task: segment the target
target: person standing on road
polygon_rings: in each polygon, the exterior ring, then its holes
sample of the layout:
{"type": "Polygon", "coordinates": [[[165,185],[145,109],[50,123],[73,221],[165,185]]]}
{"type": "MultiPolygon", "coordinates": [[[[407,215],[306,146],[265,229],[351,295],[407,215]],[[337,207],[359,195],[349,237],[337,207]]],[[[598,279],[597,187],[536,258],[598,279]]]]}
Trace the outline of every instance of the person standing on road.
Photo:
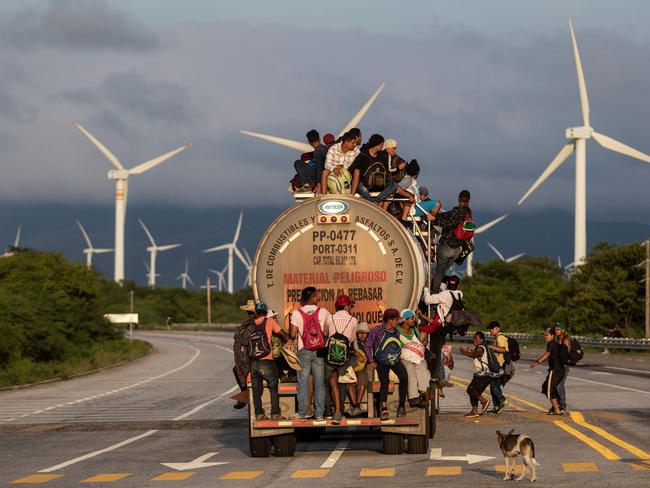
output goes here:
{"type": "Polygon", "coordinates": [[[537,367],[548,359],[548,374],[542,386],[542,391],[551,402],[551,408],[548,413],[550,415],[563,415],[559,405],[559,394],[557,388],[558,384],[562,379],[564,375],[564,368],[561,363],[560,356],[560,346],[555,339],[555,332],[554,328],[547,328],[544,333],[544,337],[547,344],[546,352],[530,365],[531,368],[537,367]]]}
{"type": "MultiPolygon", "coordinates": [[[[567,335],[566,324],[562,322],[557,322],[555,325],[555,337],[561,347],[561,353],[563,348],[565,348],[567,358],[572,346],[570,337],[567,335]]],[[[563,362],[564,374],[557,387],[559,396],[559,401],[558,399],[559,406],[562,411],[567,411],[567,406],[565,385],[570,369],[569,360],[563,362]]]]}
{"type": "MultiPolygon", "coordinates": [[[[234,334],[234,341],[233,346],[234,360],[235,364],[233,368],[233,373],[241,392],[247,391],[247,377],[250,371],[250,361],[247,348],[245,342],[245,333],[247,328],[252,324],[255,317],[255,304],[254,300],[248,300],[246,305],[240,306],[240,309],[248,313],[248,319],[236,328],[234,334]]],[[[241,400],[237,400],[233,408],[238,409],[242,409],[247,405],[247,401],[241,400]]]]}
{"type": "Polygon", "coordinates": [[[481,395],[489,384],[490,385],[493,379],[488,366],[488,361],[487,350],[485,344],[485,336],[483,332],[477,331],[473,337],[474,349],[466,348],[459,346],[458,351],[462,354],[474,360],[474,367],[475,371],[473,377],[466,390],[469,396],[472,409],[464,416],[469,418],[478,417],[484,414],[489,405],[490,400],[481,395]],[[482,405],[481,412],[478,411],[478,405],[479,401],[482,405]]]}
{"type": "MultiPolygon", "coordinates": [[[[506,336],[501,333],[501,324],[497,321],[493,321],[488,326],[488,330],[490,334],[495,340],[495,344],[490,344],[488,347],[494,351],[494,356],[502,369],[505,364],[505,354],[508,353],[508,341],[506,336]]],[[[502,387],[506,384],[508,378],[504,375],[493,379],[490,385],[490,391],[494,408],[493,413],[499,414],[509,405],[509,401],[505,397],[502,391],[502,387]]]]}
{"type": "MultiPolygon", "coordinates": [[[[289,337],[286,333],[273,318],[267,318],[268,311],[268,307],[264,302],[260,302],[255,305],[255,317],[254,322],[255,326],[263,328],[266,335],[268,350],[268,354],[259,359],[252,359],[250,367],[255,415],[255,419],[258,421],[270,419],[265,414],[262,402],[263,382],[265,380],[271,396],[271,420],[286,420],[281,414],[278,389],[278,372],[273,357],[271,346],[271,338],[274,333],[280,335],[284,341],[288,341],[289,337]]],[[[253,355],[253,350],[248,352],[253,355]]]]}
{"type": "Polygon", "coordinates": [[[324,419],[326,389],[325,382],[325,358],[318,355],[318,351],[308,349],[304,343],[304,334],[311,332],[318,333],[318,330],[305,331],[307,323],[314,323],[310,317],[314,316],[320,330],[320,336],[322,344],[321,349],[325,346],[324,338],[326,329],[326,321],[331,314],[325,309],[316,306],[320,299],[319,293],[315,287],[309,286],[301,291],[300,308],[291,314],[291,329],[290,334],[293,339],[297,336],[298,344],[298,357],[303,370],[297,372],[297,385],[298,411],[294,418],[298,420],[307,420],[308,402],[308,390],[309,376],[313,374],[314,387],[315,419],[319,421],[324,419]]]}

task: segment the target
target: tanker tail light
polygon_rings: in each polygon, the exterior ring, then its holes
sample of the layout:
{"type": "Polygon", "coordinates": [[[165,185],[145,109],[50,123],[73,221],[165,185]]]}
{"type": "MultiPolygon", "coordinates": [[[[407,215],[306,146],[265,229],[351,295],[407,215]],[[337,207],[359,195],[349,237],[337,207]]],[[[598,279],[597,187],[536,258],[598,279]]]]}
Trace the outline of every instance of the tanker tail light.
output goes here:
{"type": "Polygon", "coordinates": [[[340,214],[336,215],[320,215],[318,218],[318,223],[323,224],[346,224],[351,222],[350,214],[340,214]]]}

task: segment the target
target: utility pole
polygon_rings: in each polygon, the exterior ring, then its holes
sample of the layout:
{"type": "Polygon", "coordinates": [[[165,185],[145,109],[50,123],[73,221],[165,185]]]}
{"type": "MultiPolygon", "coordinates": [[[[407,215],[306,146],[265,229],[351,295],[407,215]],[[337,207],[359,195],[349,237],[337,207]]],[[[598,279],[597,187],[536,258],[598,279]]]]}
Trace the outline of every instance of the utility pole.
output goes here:
{"type": "Polygon", "coordinates": [[[217,288],[216,285],[211,285],[209,276],[206,280],[206,285],[203,285],[199,288],[206,289],[207,293],[207,315],[208,325],[211,325],[211,289],[213,288],[217,288]]]}
{"type": "Polygon", "coordinates": [[[645,338],[650,340],[650,238],[645,241],[646,254],[645,265],[645,332],[645,338]]]}
{"type": "MultiPolygon", "coordinates": [[[[134,292],[132,289],[130,292],[130,314],[134,314],[134,292]]],[[[129,338],[132,342],[133,323],[134,322],[130,321],[129,326],[129,338]]]]}

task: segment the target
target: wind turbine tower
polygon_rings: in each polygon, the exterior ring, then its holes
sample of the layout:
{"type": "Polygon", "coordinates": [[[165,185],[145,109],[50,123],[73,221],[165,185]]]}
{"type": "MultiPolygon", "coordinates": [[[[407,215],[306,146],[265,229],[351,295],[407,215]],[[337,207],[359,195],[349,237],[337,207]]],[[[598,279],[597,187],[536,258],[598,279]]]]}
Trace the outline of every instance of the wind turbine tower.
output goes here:
{"type": "Polygon", "coordinates": [[[72,124],[79,129],[97,148],[111,163],[115,169],[108,171],[108,180],[115,180],[115,255],[114,280],[119,283],[123,282],[124,278],[124,231],[128,194],[128,180],[130,176],[140,174],[149,170],[191,146],[191,144],[185,144],[175,149],[129,169],[125,168],[116,156],[89,132],[73,119],[72,124]]]}

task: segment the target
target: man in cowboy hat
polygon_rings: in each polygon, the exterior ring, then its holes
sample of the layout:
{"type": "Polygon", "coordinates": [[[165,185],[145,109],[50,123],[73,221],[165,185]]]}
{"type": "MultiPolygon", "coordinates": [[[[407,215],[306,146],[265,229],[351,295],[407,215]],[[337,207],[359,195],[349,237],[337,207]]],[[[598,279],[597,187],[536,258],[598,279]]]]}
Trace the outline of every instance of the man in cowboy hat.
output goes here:
{"type": "Polygon", "coordinates": [[[244,333],[247,327],[252,324],[255,316],[255,300],[248,300],[246,304],[239,307],[248,314],[248,319],[235,329],[233,351],[235,364],[233,368],[233,374],[242,393],[237,395],[237,400],[233,408],[238,409],[244,408],[247,404],[247,395],[242,394],[247,391],[247,377],[250,371],[250,360],[244,344],[244,333]]]}

